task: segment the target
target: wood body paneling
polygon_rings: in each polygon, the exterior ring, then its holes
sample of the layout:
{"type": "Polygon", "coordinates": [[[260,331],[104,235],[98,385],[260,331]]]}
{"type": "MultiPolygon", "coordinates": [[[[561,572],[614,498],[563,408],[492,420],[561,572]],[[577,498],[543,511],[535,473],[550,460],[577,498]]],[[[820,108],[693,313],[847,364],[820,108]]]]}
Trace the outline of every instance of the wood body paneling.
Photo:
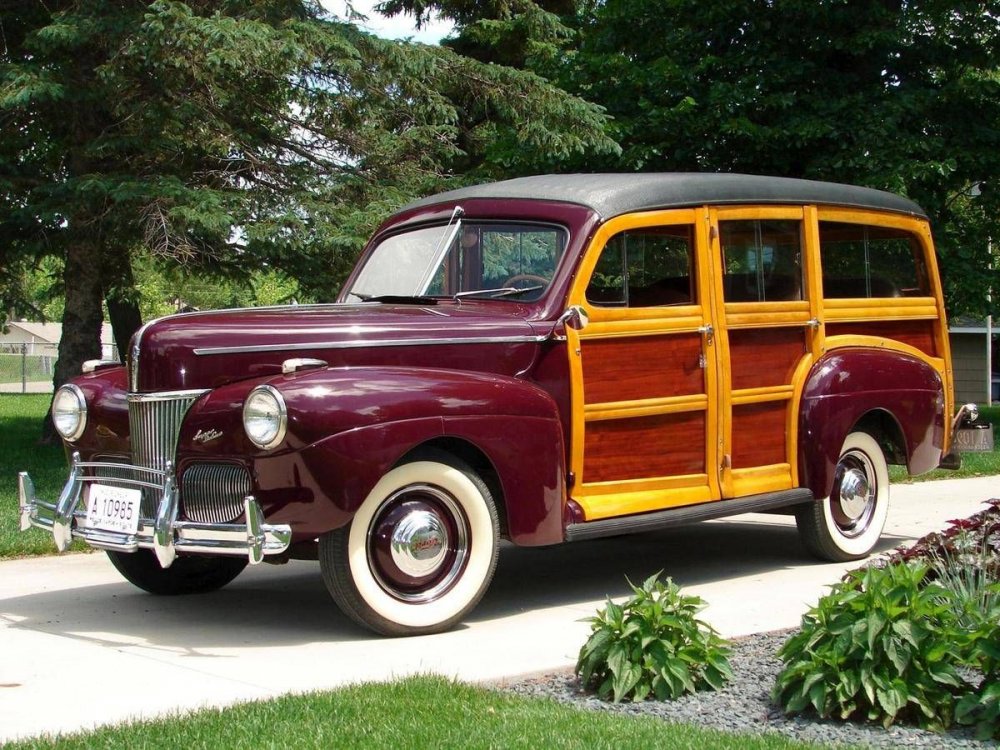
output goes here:
{"type": "Polygon", "coordinates": [[[635,336],[608,339],[585,339],[581,346],[583,365],[585,404],[592,404],[697,394],[705,392],[704,371],[699,364],[702,351],[702,336],[696,333],[635,336]]]}
{"type": "Polygon", "coordinates": [[[790,384],[795,369],[806,350],[803,327],[781,327],[783,328],[739,329],[729,331],[729,344],[733,390],[757,388],[790,384]]]}
{"type": "Polygon", "coordinates": [[[586,461],[584,481],[588,483],[627,480],[677,475],[700,474],[705,472],[706,419],[703,411],[635,418],[588,422],[586,431],[585,448],[586,461]]]}
{"type": "Polygon", "coordinates": [[[826,335],[830,337],[840,335],[872,336],[892,339],[911,346],[930,356],[938,356],[934,332],[934,321],[926,320],[900,320],[896,321],[872,321],[861,323],[831,323],[827,325],[826,335]]]}
{"type": "Polygon", "coordinates": [[[732,461],[734,469],[739,469],[787,462],[786,431],[786,417],[788,401],[780,401],[734,406],[732,421],[732,461]]]}

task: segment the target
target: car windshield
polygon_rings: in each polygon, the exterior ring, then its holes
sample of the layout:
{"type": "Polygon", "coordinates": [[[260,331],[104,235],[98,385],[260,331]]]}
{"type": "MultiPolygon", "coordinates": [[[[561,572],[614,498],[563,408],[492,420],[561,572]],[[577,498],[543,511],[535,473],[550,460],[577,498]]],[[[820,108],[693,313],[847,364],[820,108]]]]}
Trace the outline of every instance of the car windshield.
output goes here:
{"type": "Polygon", "coordinates": [[[474,297],[532,301],[541,297],[550,282],[566,245],[566,232],[562,228],[544,225],[457,220],[445,226],[426,227],[393,235],[382,241],[368,257],[349,292],[350,297],[364,300],[381,298],[474,297]]]}

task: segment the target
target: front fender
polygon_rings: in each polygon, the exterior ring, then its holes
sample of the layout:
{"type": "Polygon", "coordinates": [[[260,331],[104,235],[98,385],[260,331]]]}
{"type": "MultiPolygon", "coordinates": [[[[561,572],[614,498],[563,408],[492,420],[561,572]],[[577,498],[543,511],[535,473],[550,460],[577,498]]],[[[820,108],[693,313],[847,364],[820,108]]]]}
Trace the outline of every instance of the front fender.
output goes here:
{"type": "Polygon", "coordinates": [[[802,392],[799,429],[799,460],[801,485],[810,488],[816,497],[827,497],[831,492],[836,464],[845,438],[864,419],[890,420],[902,441],[901,447],[910,473],[919,474],[936,467],[940,461],[945,427],[943,383],[939,374],[930,364],[910,354],[888,350],[851,348],[835,350],[823,357],[813,366],[802,392]]]}
{"type": "MultiPolygon", "coordinates": [[[[373,367],[324,369],[263,380],[280,391],[288,408],[288,435],[283,445],[270,453],[247,447],[245,438],[232,438],[251,454],[257,495],[271,522],[292,524],[294,532],[318,535],[348,522],[380,477],[413,450],[429,443],[443,446],[455,440],[483,456],[497,476],[504,499],[509,536],[518,544],[547,544],[562,541],[562,500],[564,495],[565,453],[556,403],[545,391],[528,382],[498,375],[430,369],[373,367]]],[[[184,428],[189,436],[202,421],[201,416],[217,410],[210,407],[213,402],[234,409],[237,392],[212,394],[184,428]]]]}

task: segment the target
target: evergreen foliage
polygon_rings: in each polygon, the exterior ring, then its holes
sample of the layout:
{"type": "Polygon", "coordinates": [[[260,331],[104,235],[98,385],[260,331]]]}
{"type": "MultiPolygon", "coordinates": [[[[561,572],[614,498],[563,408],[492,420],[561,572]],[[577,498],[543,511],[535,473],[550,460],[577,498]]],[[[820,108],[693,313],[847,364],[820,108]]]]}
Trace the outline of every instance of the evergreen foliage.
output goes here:
{"type": "Polygon", "coordinates": [[[388,212],[411,199],[458,181],[502,176],[573,155],[613,150],[600,109],[561,91],[530,72],[483,64],[447,49],[382,40],[326,15],[312,0],[266,0],[118,2],[107,0],[10,0],[0,11],[0,226],[5,279],[2,311],[30,308],[23,283],[25,271],[47,255],[64,258],[65,326],[56,383],[71,377],[96,350],[103,298],[137,309],[132,259],[144,252],[171,264],[245,279],[252,269],[273,268],[297,280],[304,295],[329,300],[373,228],[388,212]]]}

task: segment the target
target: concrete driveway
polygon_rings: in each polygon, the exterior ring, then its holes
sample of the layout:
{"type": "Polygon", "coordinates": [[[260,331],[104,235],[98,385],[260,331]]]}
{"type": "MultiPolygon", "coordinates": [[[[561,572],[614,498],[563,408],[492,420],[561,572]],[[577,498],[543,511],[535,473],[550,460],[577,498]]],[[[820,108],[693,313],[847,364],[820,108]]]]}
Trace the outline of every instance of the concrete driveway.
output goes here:
{"type": "MultiPolygon", "coordinates": [[[[463,627],[446,634],[407,639],[380,639],[354,626],[329,600],[315,562],[251,568],[222,591],[198,596],[158,599],[124,583],[102,553],[2,562],[0,570],[0,741],[213,705],[431,672],[477,682],[571,666],[589,630],[585,621],[606,598],[627,596],[626,576],[637,582],[659,569],[711,603],[704,617],[727,637],[790,627],[850,565],[816,563],[804,555],[791,520],[780,516],[749,515],[669,531],[541,549],[503,548],[496,578],[485,598],[463,627]]],[[[983,500],[1000,495],[1000,477],[894,486],[888,524],[881,548],[887,550],[981,509],[983,500]]]]}

